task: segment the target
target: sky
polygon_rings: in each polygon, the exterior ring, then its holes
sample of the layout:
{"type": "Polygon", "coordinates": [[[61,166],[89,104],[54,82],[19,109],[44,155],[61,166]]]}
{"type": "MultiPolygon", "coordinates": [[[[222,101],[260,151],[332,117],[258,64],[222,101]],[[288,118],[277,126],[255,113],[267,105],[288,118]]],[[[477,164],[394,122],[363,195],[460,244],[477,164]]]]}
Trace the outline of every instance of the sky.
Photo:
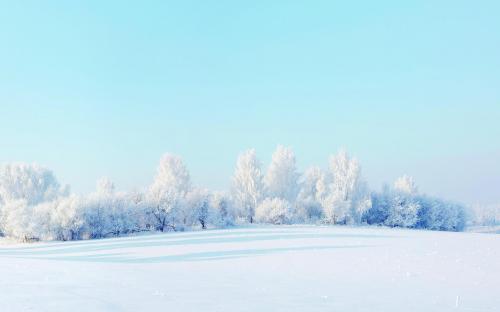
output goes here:
{"type": "Polygon", "coordinates": [[[81,193],[92,191],[98,178],[108,176],[121,189],[141,188],[151,183],[161,155],[168,151],[183,157],[195,184],[213,189],[228,189],[238,153],[254,147],[266,167],[277,144],[293,147],[300,171],[313,164],[327,168],[329,156],[343,147],[360,160],[365,178],[374,190],[404,174],[413,175],[422,192],[470,204],[500,202],[500,9],[499,1],[97,1],[49,1],[0,1],[0,162],[36,162],[53,169],[60,182],[70,184],[73,191],[81,193]]]}

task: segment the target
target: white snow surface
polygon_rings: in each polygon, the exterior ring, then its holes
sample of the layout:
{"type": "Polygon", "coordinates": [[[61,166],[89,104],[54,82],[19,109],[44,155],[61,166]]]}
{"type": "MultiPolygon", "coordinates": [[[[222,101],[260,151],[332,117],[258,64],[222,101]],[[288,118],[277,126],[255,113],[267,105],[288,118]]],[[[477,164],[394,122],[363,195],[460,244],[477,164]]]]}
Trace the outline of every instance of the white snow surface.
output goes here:
{"type": "Polygon", "coordinates": [[[88,241],[12,244],[5,242],[0,246],[0,311],[246,311],[500,311],[500,235],[488,234],[439,232],[361,227],[281,226],[265,226],[220,230],[158,234],[88,241]]]}

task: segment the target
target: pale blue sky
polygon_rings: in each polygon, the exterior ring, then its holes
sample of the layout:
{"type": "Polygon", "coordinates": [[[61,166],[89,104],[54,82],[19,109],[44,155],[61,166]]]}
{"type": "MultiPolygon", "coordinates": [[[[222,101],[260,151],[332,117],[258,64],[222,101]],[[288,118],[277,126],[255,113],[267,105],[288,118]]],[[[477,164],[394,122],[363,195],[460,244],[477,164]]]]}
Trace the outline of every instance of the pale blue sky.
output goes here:
{"type": "Polygon", "coordinates": [[[215,189],[227,188],[238,152],[253,146],[265,164],[278,143],[293,146],[301,169],[313,164],[326,166],[328,155],[344,146],[361,160],[366,179],[374,189],[404,173],[414,175],[422,191],[467,202],[500,202],[500,1],[244,1],[0,1],[0,162],[18,161],[37,162],[53,169],[61,182],[70,184],[76,192],[87,192],[94,187],[96,178],[105,175],[114,180],[119,188],[129,189],[150,183],[160,156],[167,151],[183,156],[196,183],[215,189]]]}

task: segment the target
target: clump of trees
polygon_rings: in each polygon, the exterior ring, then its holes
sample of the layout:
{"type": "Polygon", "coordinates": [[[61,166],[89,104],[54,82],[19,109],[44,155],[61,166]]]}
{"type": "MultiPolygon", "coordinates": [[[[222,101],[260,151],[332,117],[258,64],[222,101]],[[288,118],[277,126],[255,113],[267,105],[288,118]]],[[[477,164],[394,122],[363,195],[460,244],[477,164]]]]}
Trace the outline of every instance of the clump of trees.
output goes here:
{"type": "Polygon", "coordinates": [[[500,204],[492,204],[486,205],[476,204],[472,206],[471,213],[471,224],[478,226],[500,226],[500,204]]]}
{"type": "Polygon", "coordinates": [[[383,225],[394,227],[419,228],[424,229],[448,231],[463,231],[466,225],[467,216],[465,207],[459,204],[420,194],[412,178],[405,175],[395,181],[393,187],[385,186],[382,193],[372,193],[372,204],[370,209],[364,214],[363,219],[367,224],[383,225]]]}
{"type": "Polygon", "coordinates": [[[359,162],[343,150],[332,156],[326,169],[311,167],[301,174],[297,168],[295,155],[289,147],[278,146],[267,169],[263,170],[262,165],[253,149],[241,153],[237,159],[230,192],[213,192],[193,185],[187,168],[179,156],[166,154],[162,157],[152,184],[141,191],[121,192],[116,190],[112,181],[106,178],[99,180],[95,191],[84,196],[71,194],[69,187],[60,185],[52,171],[34,164],[8,164],[0,167],[0,235],[11,237],[24,241],[93,239],[146,231],[182,231],[196,228],[223,227],[247,223],[291,224],[297,223],[348,224],[368,224],[398,227],[453,231],[460,231],[464,229],[467,217],[463,206],[420,194],[412,178],[407,176],[397,179],[392,187],[387,186],[380,192],[370,192],[362,176],[359,162]]]}

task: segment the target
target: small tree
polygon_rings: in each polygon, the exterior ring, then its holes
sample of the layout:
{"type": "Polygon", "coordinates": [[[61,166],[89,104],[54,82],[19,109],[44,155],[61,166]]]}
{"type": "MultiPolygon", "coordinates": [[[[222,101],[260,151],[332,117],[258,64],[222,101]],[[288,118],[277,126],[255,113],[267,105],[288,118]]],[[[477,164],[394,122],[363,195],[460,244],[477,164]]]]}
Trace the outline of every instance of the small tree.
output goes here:
{"type": "Polygon", "coordinates": [[[219,192],[215,192],[211,197],[211,202],[210,206],[212,207],[213,211],[213,220],[214,224],[222,227],[231,226],[235,224],[235,212],[231,201],[228,196],[219,192]]]}
{"type": "Polygon", "coordinates": [[[211,209],[209,202],[209,198],[210,196],[208,191],[203,189],[196,189],[188,194],[187,199],[187,206],[190,212],[193,223],[198,223],[201,225],[202,229],[206,229],[207,225],[212,214],[211,209]]]}
{"type": "Polygon", "coordinates": [[[267,198],[257,207],[256,214],[256,219],[258,222],[276,224],[286,224],[290,222],[291,213],[290,204],[286,201],[280,198],[275,198],[271,199],[267,198]]]}
{"type": "Polygon", "coordinates": [[[414,227],[418,220],[418,213],[421,206],[415,199],[410,197],[399,194],[394,197],[391,204],[388,218],[385,221],[385,225],[393,227],[414,227]]]}

